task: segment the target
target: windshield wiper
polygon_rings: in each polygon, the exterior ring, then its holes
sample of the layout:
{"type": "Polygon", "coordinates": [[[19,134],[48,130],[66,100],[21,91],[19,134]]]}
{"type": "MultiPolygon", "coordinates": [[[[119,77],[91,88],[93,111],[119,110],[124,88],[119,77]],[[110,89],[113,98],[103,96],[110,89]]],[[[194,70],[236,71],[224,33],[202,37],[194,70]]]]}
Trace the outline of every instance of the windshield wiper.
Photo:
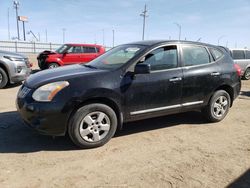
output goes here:
{"type": "Polygon", "coordinates": [[[91,65],[83,64],[83,66],[93,69],[98,69],[98,68],[91,65]]]}

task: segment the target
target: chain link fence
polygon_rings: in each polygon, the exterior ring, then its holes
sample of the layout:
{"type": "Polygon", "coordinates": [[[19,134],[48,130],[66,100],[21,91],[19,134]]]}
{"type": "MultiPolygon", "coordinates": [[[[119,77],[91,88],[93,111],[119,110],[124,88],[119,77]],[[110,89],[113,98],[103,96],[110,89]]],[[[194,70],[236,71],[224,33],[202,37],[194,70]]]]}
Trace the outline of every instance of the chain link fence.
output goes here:
{"type": "Polygon", "coordinates": [[[63,44],[48,43],[32,42],[14,41],[0,41],[0,50],[8,51],[13,52],[22,53],[33,54],[31,53],[35,54],[39,53],[45,50],[55,50],[61,46],[63,44]]]}

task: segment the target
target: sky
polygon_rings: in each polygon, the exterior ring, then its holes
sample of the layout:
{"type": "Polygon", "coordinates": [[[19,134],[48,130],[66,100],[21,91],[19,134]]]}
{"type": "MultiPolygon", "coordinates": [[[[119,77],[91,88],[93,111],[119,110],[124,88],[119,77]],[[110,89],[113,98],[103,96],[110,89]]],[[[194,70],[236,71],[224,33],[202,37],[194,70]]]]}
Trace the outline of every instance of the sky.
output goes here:
{"type": "MultiPolygon", "coordinates": [[[[28,17],[28,21],[25,25],[27,31],[32,30],[38,38],[40,34],[40,42],[46,42],[46,29],[48,42],[57,43],[63,43],[63,28],[65,28],[65,43],[94,43],[103,44],[106,46],[112,46],[113,37],[112,30],[114,30],[115,36],[115,45],[142,40],[142,27],[143,19],[140,15],[144,9],[144,5],[147,4],[148,10],[148,16],[146,19],[145,40],[164,39],[178,39],[179,33],[179,29],[175,23],[181,24],[181,39],[195,41],[199,39],[203,42],[213,44],[218,44],[218,39],[220,44],[232,48],[242,48],[246,47],[250,48],[250,0],[151,0],[19,0],[20,4],[19,10],[19,15],[28,17]]],[[[13,0],[0,0],[0,40],[8,40],[8,8],[9,11],[10,38],[17,37],[15,10],[13,4],[13,0]]],[[[20,22],[20,35],[23,40],[22,24],[20,22]]],[[[27,40],[33,40],[33,38],[29,33],[27,40]]]]}

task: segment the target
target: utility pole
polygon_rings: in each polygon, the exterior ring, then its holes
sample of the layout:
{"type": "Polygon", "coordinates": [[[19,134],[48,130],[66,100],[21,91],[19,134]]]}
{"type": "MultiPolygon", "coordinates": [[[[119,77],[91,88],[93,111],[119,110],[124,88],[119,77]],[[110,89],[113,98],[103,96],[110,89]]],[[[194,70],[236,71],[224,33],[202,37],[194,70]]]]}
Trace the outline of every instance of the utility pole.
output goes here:
{"type": "Polygon", "coordinates": [[[226,36],[224,35],[220,36],[218,39],[218,43],[217,41],[218,45],[220,44],[220,40],[226,36]]]}
{"type": "Polygon", "coordinates": [[[62,29],[63,33],[63,45],[65,42],[65,33],[66,29],[64,28],[62,29]]]}
{"type": "Polygon", "coordinates": [[[143,27],[142,40],[144,40],[145,32],[146,16],[147,17],[148,17],[147,12],[148,12],[147,7],[147,6],[145,3],[144,10],[144,11],[139,15],[143,17],[143,27]]]}
{"type": "Polygon", "coordinates": [[[46,36],[45,40],[46,38],[46,44],[48,42],[47,33],[47,29],[45,29],[45,38],[46,36]]]}
{"type": "Polygon", "coordinates": [[[112,31],[113,35],[113,40],[112,45],[114,48],[115,35],[115,30],[113,29],[112,31]]]}
{"type": "Polygon", "coordinates": [[[23,23],[23,33],[24,41],[26,41],[25,30],[25,25],[24,21],[22,21],[23,23]]]}
{"type": "Polygon", "coordinates": [[[18,9],[20,5],[18,1],[14,1],[13,4],[14,2],[14,9],[16,10],[16,14],[17,28],[18,40],[20,40],[19,28],[18,17],[18,9]]]}
{"type": "Polygon", "coordinates": [[[105,36],[104,29],[102,29],[102,34],[103,42],[103,46],[105,46],[105,36]]]}
{"type": "Polygon", "coordinates": [[[9,7],[8,9],[7,17],[8,27],[8,40],[10,40],[10,28],[9,15],[9,7]]]}
{"type": "Polygon", "coordinates": [[[179,41],[181,38],[181,25],[177,23],[173,23],[179,28],[179,41]]]}

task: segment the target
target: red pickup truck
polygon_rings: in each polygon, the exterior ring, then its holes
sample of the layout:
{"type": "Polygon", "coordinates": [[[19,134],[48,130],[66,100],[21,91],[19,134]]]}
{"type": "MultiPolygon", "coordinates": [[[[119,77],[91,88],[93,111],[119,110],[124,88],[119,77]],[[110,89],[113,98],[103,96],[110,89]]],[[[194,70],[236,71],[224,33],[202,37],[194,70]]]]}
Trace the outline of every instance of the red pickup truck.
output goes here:
{"type": "Polygon", "coordinates": [[[40,69],[48,69],[55,68],[61,66],[74,64],[81,63],[85,63],[89,62],[104,53],[105,53],[105,49],[104,47],[100,45],[90,44],[64,44],[59,48],[55,51],[43,51],[43,52],[39,54],[37,58],[40,69]]]}

